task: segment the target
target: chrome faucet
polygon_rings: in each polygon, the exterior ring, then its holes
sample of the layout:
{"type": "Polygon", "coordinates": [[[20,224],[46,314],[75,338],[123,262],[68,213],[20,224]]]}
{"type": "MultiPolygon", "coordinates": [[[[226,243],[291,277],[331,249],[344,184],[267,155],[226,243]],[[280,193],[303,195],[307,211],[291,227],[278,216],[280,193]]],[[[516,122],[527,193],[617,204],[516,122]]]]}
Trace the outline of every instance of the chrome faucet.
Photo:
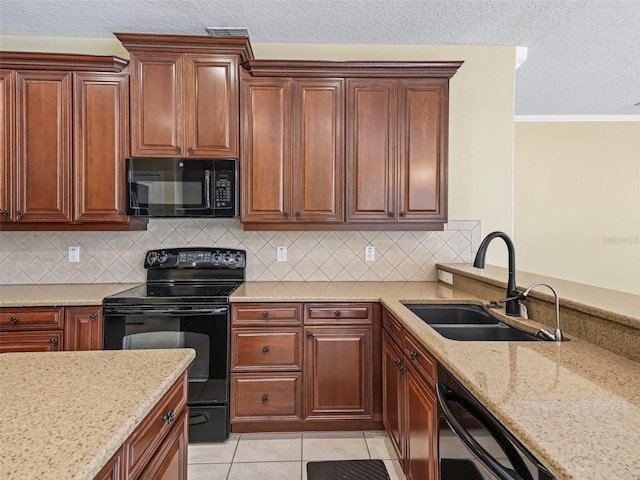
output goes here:
{"type": "Polygon", "coordinates": [[[544,328],[540,329],[537,335],[542,336],[550,340],[558,342],[562,342],[562,335],[560,330],[559,307],[559,298],[556,291],[553,287],[548,284],[541,282],[537,282],[528,287],[524,292],[518,295],[518,300],[525,301],[530,291],[534,288],[538,286],[545,286],[553,292],[555,300],[556,320],[555,335],[545,329],[544,328]]]}
{"type": "Polygon", "coordinates": [[[506,298],[500,301],[506,304],[506,315],[513,316],[520,316],[520,311],[519,298],[520,292],[516,289],[515,272],[515,251],[513,243],[508,235],[503,232],[496,231],[491,233],[484,238],[479,248],[473,265],[477,268],[485,268],[485,263],[486,251],[489,244],[494,238],[499,237],[503,239],[507,246],[508,250],[508,280],[507,285],[506,298]]]}

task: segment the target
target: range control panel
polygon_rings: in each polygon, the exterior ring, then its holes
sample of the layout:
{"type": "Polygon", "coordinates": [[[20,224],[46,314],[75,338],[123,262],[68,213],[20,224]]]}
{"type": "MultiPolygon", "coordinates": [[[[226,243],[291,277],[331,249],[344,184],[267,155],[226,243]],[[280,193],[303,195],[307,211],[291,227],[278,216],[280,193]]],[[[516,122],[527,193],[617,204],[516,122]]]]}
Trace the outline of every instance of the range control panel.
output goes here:
{"type": "Polygon", "coordinates": [[[172,249],[152,250],[147,252],[144,267],[148,269],[155,268],[244,268],[246,264],[246,254],[245,250],[213,248],[184,248],[180,249],[172,249]]]}

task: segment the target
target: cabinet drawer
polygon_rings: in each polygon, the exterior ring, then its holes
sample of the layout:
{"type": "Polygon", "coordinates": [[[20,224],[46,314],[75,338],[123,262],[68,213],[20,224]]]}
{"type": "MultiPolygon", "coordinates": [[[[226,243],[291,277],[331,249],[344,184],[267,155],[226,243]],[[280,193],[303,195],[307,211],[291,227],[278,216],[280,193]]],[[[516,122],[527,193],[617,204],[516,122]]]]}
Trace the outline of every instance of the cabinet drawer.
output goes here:
{"type": "Polygon", "coordinates": [[[403,344],[404,330],[402,324],[385,309],[383,312],[383,328],[396,343],[400,348],[403,344]]]}
{"type": "Polygon", "coordinates": [[[301,304],[293,303],[284,303],[272,304],[266,303],[264,304],[252,304],[232,305],[232,325],[236,326],[245,325],[243,326],[256,325],[301,325],[301,304]]]}
{"type": "Polygon", "coordinates": [[[280,328],[273,331],[269,329],[233,329],[232,336],[232,371],[287,370],[301,370],[302,337],[300,328],[280,328]]]}
{"type": "Polygon", "coordinates": [[[412,337],[408,335],[405,336],[404,350],[404,354],[415,367],[419,371],[427,377],[425,378],[430,385],[434,386],[437,379],[437,365],[435,360],[430,353],[428,353],[420,343],[412,337]]]}
{"type": "Polygon", "coordinates": [[[328,324],[345,323],[370,324],[372,321],[372,304],[354,304],[344,303],[342,304],[305,304],[305,324],[328,324]]]}
{"type": "Polygon", "coordinates": [[[63,350],[63,330],[49,330],[47,331],[26,331],[4,332],[0,333],[0,353],[17,352],[38,352],[59,351],[63,350]]]}
{"type": "Polygon", "coordinates": [[[158,445],[173,425],[173,421],[177,419],[186,405],[187,395],[187,373],[185,372],[170,389],[156,406],[130,436],[126,443],[125,447],[128,463],[128,471],[131,477],[144,466],[155,451],[158,445]]]}
{"type": "Polygon", "coordinates": [[[50,329],[63,328],[63,317],[61,308],[37,308],[0,309],[0,329],[5,331],[50,329]]]}
{"type": "Polygon", "coordinates": [[[253,421],[262,419],[295,420],[301,420],[301,373],[288,373],[263,375],[253,374],[231,374],[231,422],[253,421]]]}

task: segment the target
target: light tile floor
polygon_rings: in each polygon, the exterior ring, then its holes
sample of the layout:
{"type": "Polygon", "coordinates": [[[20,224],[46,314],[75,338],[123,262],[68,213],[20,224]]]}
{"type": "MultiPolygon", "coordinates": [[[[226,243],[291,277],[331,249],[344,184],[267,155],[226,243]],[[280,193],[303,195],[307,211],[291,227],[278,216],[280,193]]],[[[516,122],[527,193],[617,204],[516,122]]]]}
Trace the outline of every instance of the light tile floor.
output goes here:
{"type": "Polygon", "coordinates": [[[384,431],[366,432],[322,432],[234,434],[224,443],[189,445],[188,470],[188,480],[307,480],[306,463],[310,461],[327,460],[380,459],[384,461],[391,480],[405,480],[392,444],[384,431]]]}

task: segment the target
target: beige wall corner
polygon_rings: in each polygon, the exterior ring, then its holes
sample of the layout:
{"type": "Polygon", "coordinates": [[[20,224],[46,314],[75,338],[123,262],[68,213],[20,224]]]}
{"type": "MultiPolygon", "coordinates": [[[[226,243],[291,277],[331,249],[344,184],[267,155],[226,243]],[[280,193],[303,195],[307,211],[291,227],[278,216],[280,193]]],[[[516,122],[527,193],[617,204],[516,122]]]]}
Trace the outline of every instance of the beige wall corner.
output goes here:
{"type": "Polygon", "coordinates": [[[515,127],[515,238],[517,249],[518,269],[640,295],[640,122],[516,122],[515,127]]]}

